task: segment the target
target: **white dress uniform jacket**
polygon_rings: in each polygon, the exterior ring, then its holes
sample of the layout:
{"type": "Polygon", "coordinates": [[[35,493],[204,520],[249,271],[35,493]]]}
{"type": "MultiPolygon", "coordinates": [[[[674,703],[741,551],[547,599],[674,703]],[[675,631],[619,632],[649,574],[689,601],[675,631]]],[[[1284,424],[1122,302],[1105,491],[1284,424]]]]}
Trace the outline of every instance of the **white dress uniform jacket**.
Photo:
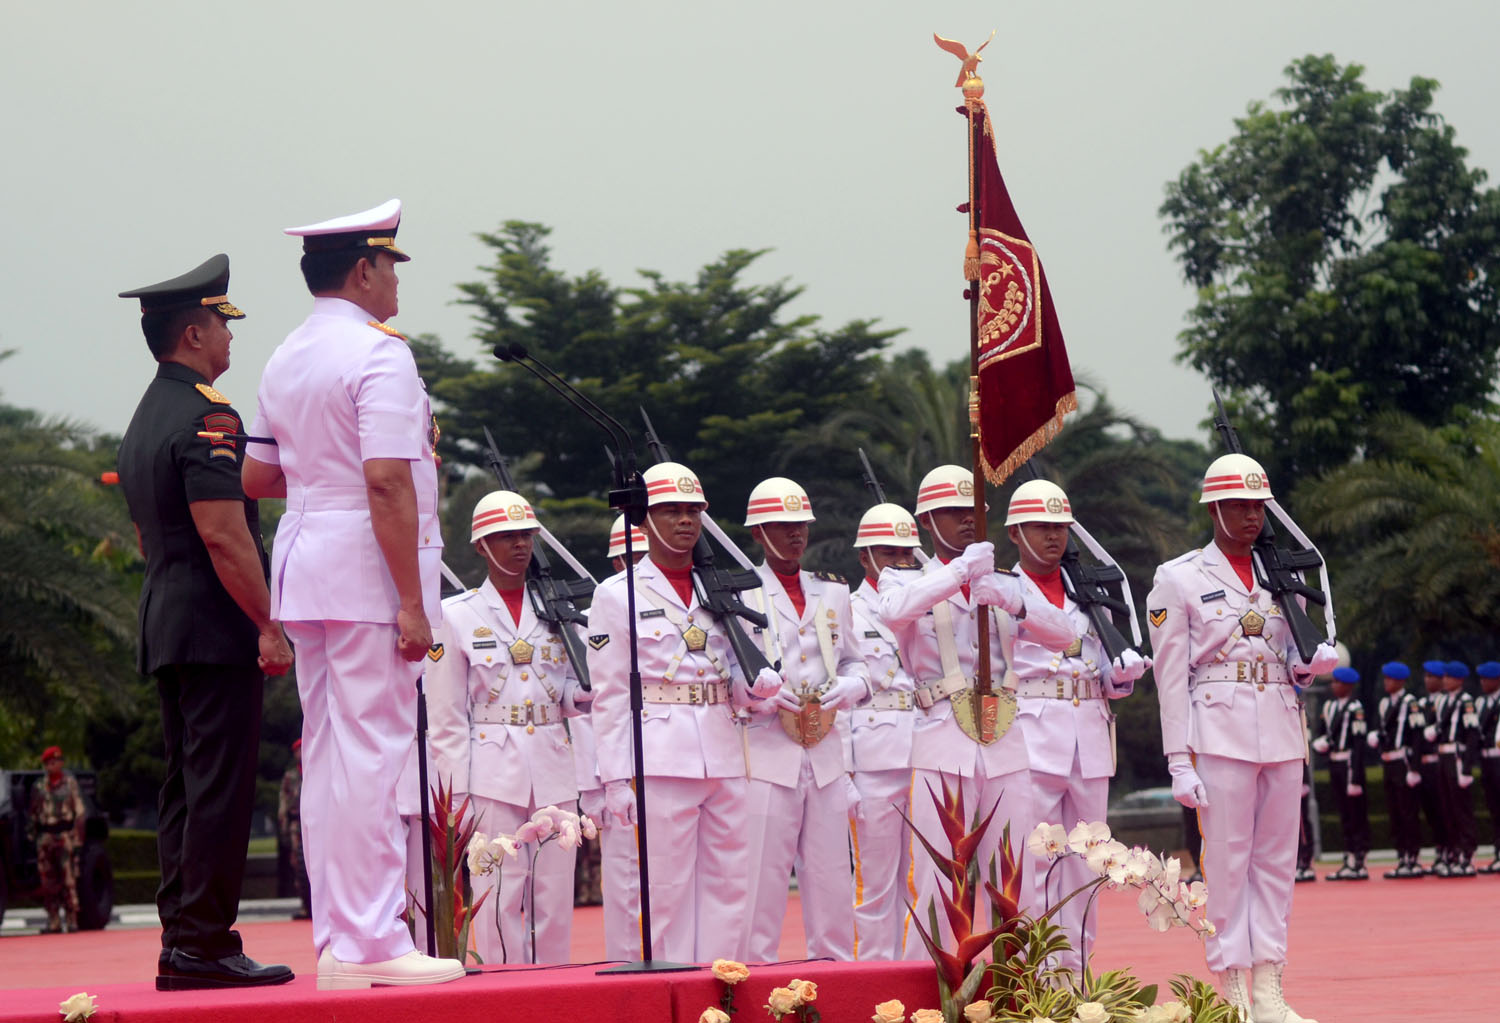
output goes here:
{"type": "Polygon", "coordinates": [[[852,769],[857,772],[890,771],[909,772],[911,767],[912,734],[917,715],[911,696],[914,684],[902,661],[895,635],[880,616],[877,591],[867,578],[851,595],[857,643],[867,666],[875,695],[888,694],[886,699],[872,699],[849,713],[852,754],[852,769]],[[875,703],[905,703],[905,708],[880,709],[875,703]]]}

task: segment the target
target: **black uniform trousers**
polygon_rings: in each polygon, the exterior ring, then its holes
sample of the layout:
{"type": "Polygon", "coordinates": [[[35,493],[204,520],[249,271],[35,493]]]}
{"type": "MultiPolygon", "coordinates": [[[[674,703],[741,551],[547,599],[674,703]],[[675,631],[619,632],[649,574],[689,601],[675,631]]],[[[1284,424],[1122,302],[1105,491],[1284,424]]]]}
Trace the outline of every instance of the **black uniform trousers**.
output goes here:
{"type": "Polygon", "coordinates": [[[1359,796],[1348,796],[1347,789],[1351,772],[1347,761],[1331,761],[1329,765],[1332,794],[1339,817],[1343,834],[1345,852],[1363,858],[1369,852],[1370,836],[1367,797],[1363,790],[1359,796]]]}
{"type": "Polygon", "coordinates": [[[1438,767],[1438,788],[1442,802],[1442,812],[1446,822],[1450,850],[1463,859],[1471,859],[1477,847],[1477,837],[1471,790],[1458,786],[1459,758],[1455,753],[1441,753],[1438,767]]]}
{"type": "Polygon", "coordinates": [[[1420,854],[1421,836],[1418,789],[1407,785],[1405,777],[1408,771],[1407,762],[1400,759],[1384,763],[1384,786],[1393,843],[1400,859],[1414,859],[1420,854]]]}
{"type": "Polygon", "coordinates": [[[1428,762],[1425,758],[1419,762],[1418,770],[1423,778],[1418,791],[1423,814],[1427,820],[1437,854],[1440,860],[1451,848],[1449,829],[1443,809],[1440,776],[1440,766],[1437,760],[1428,762]]]}
{"type": "Polygon", "coordinates": [[[165,665],[156,672],[166,752],[166,774],[159,798],[158,850],[162,877],[156,900],[162,925],[162,944],[202,958],[216,959],[242,952],[240,937],[234,930],[246,861],[258,759],[264,676],[256,665],[165,665]]]}
{"type": "Polygon", "coordinates": [[[1491,840],[1497,859],[1500,859],[1500,757],[1483,756],[1480,760],[1480,778],[1490,818],[1491,840]]]}

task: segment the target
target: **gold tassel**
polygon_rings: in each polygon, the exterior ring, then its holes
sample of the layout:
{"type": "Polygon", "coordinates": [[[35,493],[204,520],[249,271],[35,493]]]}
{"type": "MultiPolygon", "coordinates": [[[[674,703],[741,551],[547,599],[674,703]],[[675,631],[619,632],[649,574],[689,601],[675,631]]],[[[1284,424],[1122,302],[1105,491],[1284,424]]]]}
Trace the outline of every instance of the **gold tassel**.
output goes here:
{"type": "Polygon", "coordinates": [[[965,250],[963,266],[964,280],[969,281],[978,281],[980,276],[980,253],[977,232],[971,228],[965,250]]]}
{"type": "Polygon", "coordinates": [[[994,485],[1001,485],[1028,460],[1054,439],[1064,424],[1065,415],[1078,411],[1076,392],[1069,392],[1058,399],[1053,417],[1019,445],[1012,454],[999,465],[992,465],[984,455],[982,444],[980,454],[981,467],[987,480],[994,485]]]}

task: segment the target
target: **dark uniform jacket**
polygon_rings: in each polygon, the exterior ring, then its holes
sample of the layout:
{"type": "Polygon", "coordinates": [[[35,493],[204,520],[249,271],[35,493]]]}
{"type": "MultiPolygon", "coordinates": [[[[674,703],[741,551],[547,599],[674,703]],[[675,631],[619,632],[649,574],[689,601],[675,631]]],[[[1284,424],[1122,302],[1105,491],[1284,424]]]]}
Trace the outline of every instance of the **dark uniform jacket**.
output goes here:
{"type": "Polygon", "coordinates": [[[1460,768],[1465,774],[1471,771],[1477,758],[1478,719],[1472,695],[1463,691],[1443,695],[1443,702],[1439,707],[1436,720],[1438,734],[1436,749],[1440,754],[1451,753],[1457,757],[1460,768]]]}
{"type": "Polygon", "coordinates": [[[1324,703],[1319,718],[1316,737],[1325,737],[1328,742],[1328,755],[1331,761],[1346,763],[1348,768],[1347,783],[1363,786],[1365,782],[1366,722],[1363,704],[1356,695],[1344,701],[1329,699],[1324,703]]]}
{"type": "Polygon", "coordinates": [[[216,443],[196,435],[200,431],[241,432],[240,416],[203,376],[182,364],[159,363],[157,374],[141,399],[123,439],[118,456],[119,477],[147,564],[139,608],[138,670],[147,675],[171,664],[255,664],[258,656],[258,630],[221,585],[188,506],[193,501],[231,499],[244,503],[246,522],[266,573],[269,565],[261,544],[256,501],[245,499],[239,477],[244,445],[231,439],[216,443]]]}
{"type": "Polygon", "coordinates": [[[1395,763],[1404,770],[1416,770],[1415,757],[1411,754],[1422,740],[1422,729],[1426,722],[1420,712],[1421,702],[1410,692],[1403,691],[1394,696],[1386,695],[1380,700],[1378,729],[1379,747],[1383,761],[1395,763]],[[1388,759],[1384,754],[1399,754],[1388,759]]]}

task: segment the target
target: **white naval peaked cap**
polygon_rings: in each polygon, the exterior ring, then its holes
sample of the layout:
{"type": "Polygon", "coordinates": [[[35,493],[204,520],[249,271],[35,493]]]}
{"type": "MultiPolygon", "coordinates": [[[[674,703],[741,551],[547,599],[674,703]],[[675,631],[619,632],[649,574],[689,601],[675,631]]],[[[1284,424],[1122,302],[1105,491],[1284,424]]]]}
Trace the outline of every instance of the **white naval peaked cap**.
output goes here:
{"type": "MultiPolygon", "coordinates": [[[[624,515],[618,515],[611,528],[606,558],[612,559],[625,556],[625,526],[626,520],[624,515]]],[[[630,539],[633,552],[645,552],[647,548],[647,538],[644,532],[638,527],[632,526],[630,530],[630,539]]]]}
{"type": "Polygon", "coordinates": [[[411,258],[394,244],[401,217],[402,202],[394,198],[374,208],[309,225],[284,229],[284,234],[303,237],[304,253],[323,252],[360,247],[374,248],[389,252],[399,261],[407,261],[411,258]]]}
{"type": "Polygon", "coordinates": [[[1219,457],[1212,462],[1205,473],[1200,500],[1201,504],[1238,499],[1264,501],[1272,499],[1273,495],[1267,474],[1262,466],[1254,459],[1243,454],[1231,453],[1219,457]]]}
{"type": "Polygon", "coordinates": [[[786,477],[771,477],[757,484],[749,495],[744,525],[748,527],[773,522],[811,522],[815,520],[807,493],[799,484],[786,477]]]}
{"type": "Polygon", "coordinates": [[[474,543],[483,537],[494,533],[540,528],[531,505],[520,494],[505,490],[497,490],[487,494],[478,501],[474,509],[472,518],[470,543],[474,543]]]}
{"type": "Polygon", "coordinates": [[[919,516],[933,510],[945,508],[973,508],[975,480],[972,469],[948,463],[933,469],[923,478],[919,486],[915,514],[919,516]]]}
{"type": "Polygon", "coordinates": [[[1029,522],[1045,522],[1070,524],[1075,521],[1071,511],[1070,503],[1064,491],[1057,484],[1041,479],[1033,479],[1022,483],[1011,496],[1005,526],[1029,522]]]}
{"type": "Polygon", "coordinates": [[[874,546],[889,546],[915,548],[920,545],[915,518],[905,509],[893,503],[882,503],[869,508],[860,519],[853,547],[857,549],[874,546]]]}
{"type": "Polygon", "coordinates": [[[661,462],[647,469],[642,476],[647,488],[648,508],[667,503],[687,503],[708,504],[702,485],[696,473],[681,463],[671,462],[661,462]]]}

